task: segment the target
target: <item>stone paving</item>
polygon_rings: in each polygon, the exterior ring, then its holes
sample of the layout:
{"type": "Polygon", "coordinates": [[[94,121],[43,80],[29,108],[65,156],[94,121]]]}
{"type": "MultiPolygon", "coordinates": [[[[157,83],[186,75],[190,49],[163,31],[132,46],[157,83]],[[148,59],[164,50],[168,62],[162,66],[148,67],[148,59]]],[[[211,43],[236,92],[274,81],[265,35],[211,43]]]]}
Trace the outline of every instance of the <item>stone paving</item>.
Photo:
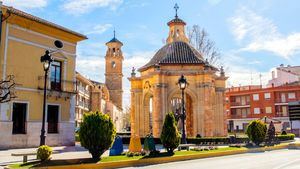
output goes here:
{"type": "MultiPolygon", "coordinates": [[[[77,144],[74,146],[67,147],[65,146],[57,147],[53,147],[53,149],[61,153],[57,154],[53,154],[52,156],[52,159],[66,159],[85,158],[89,158],[91,157],[87,150],[84,148],[79,145],[81,144],[77,144]]],[[[12,153],[29,152],[36,151],[36,148],[27,148],[25,149],[14,149],[4,150],[0,150],[0,166],[5,166],[9,164],[14,163],[22,162],[23,158],[22,156],[18,157],[11,156],[12,153]]],[[[28,156],[28,161],[36,159],[36,157],[34,156],[28,156]]],[[[104,156],[108,156],[108,152],[105,152],[104,156]]]]}

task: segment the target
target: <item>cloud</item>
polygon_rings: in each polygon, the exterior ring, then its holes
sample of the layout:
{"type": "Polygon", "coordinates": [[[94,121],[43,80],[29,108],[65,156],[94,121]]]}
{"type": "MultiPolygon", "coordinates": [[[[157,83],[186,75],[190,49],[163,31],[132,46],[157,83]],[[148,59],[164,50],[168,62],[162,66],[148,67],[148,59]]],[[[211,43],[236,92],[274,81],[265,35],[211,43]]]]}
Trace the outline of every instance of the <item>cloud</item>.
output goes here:
{"type": "Polygon", "coordinates": [[[111,10],[115,10],[118,7],[123,3],[123,0],[75,0],[77,1],[72,0],[68,0],[63,4],[62,9],[71,14],[79,15],[82,14],[87,13],[97,8],[101,8],[107,7],[111,9],[111,10]]]}
{"type": "Polygon", "coordinates": [[[42,8],[47,6],[47,0],[2,0],[4,5],[11,6],[12,6],[19,9],[27,9],[42,8]]]}
{"type": "Polygon", "coordinates": [[[83,75],[88,78],[94,80],[101,82],[105,82],[104,81],[105,62],[104,57],[96,56],[89,56],[87,57],[78,57],[76,61],[76,70],[83,75]]]}
{"type": "Polygon", "coordinates": [[[236,15],[228,20],[231,25],[231,31],[235,38],[240,44],[246,46],[241,49],[241,51],[249,51],[253,52],[262,51],[266,51],[271,52],[286,59],[288,59],[295,54],[300,52],[300,32],[293,33],[286,35],[281,34],[278,30],[278,27],[274,24],[272,20],[261,16],[252,11],[245,7],[242,7],[236,11],[236,15]]]}
{"type": "Polygon", "coordinates": [[[89,31],[84,34],[88,34],[86,35],[90,34],[101,34],[105,32],[113,26],[110,24],[99,24],[94,26],[90,29],[89,30],[89,31]]]}
{"type": "Polygon", "coordinates": [[[257,65],[262,63],[258,60],[252,59],[247,58],[239,53],[239,52],[234,51],[230,51],[226,53],[224,53],[225,59],[222,60],[225,66],[225,70],[226,76],[229,76],[229,79],[227,81],[227,87],[235,86],[256,85],[260,85],[261,82],[263,86],[266,85],[271,76],[270,71],[271,70],[263,71],[258,70],[258,69],[257,65]],[[261,79],[260,77],[261,74],[261,79]]]}

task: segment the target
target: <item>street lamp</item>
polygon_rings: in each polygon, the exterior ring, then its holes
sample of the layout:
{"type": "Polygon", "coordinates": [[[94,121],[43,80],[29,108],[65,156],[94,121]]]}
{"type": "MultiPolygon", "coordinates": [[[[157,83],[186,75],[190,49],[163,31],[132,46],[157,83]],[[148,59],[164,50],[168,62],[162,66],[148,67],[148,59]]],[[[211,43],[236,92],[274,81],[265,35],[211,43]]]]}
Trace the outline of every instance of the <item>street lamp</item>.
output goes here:
{"type": "Polygon", "coordinates": [[[178,81],[178,85],[182,93],[181,92],[182,96],[182,101],[181,112],[182,128],[182,138],[181,143],[183,144],[187,144],[186,138],[185,123],[186,116],[185,111],[184,95],[184,91],[187,85],[187,81],[185,77],[182,74],[178,81]]]}
{"type": "MultiPolygon", "coordinates": [[[[40,146],[45,145],[45,140],[46,136],[45,129],[45,125],[46,107],[46,99],[47,83],[48,73],[51,63],[52,61],[53,63],[53,59],[51,55],[51,54],[57,51],[58,50],[50,52],[49,50],[46,50],[44,55],[40,58],[41,63],[43,63],[44,73],[45,73],[44,84],[44,89],[43,106],[43,114],[42,125],[40,139],[40,146]]],[[[56,40],[54,43],[55,46],[59,49],[63,47],[63,43],[60,41],[56,40]]]]}

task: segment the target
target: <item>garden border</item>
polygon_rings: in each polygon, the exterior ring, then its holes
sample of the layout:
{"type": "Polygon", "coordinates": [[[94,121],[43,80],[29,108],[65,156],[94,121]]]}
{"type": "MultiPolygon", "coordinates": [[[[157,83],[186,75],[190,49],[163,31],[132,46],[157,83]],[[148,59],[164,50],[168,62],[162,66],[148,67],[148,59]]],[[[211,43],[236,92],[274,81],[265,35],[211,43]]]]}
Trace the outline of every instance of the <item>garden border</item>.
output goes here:
{"type": "Polygon", "coordinates": [[[237,150],[230,150],[223,152],[214,152],[202,154],[196,154],[181,156],[163,157],[151,158],[132,160],[125,161],[111,162],[106,162],[94,164],[82,164],[72,165],[56,166],[40,167],[40,169],[70,169],[68,168],[77,169],[108,169],[125,167],[142,166],[157,164],[167,163],[170,162],[183,161],[197,159],[208,158],[213,157],[217,157],[229,155],[233,155],[247,153],[260,152],[276,150],[289,148],[289,143],[285,143],[271,147],[266,147],[256,148],[237,150]]]}

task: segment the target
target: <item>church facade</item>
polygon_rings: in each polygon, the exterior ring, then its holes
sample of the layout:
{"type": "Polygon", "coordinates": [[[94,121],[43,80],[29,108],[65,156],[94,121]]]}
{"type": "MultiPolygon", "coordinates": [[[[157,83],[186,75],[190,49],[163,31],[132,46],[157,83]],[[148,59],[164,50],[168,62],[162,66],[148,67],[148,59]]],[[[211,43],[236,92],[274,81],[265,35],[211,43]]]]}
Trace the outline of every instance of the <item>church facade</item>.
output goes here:
{"type": "MultiPolygon", "coordinates": [[[[152,132],[154,137],[159,138],[161,133],[165,116],[169,112],[180,113],[181,107],[181,91],[178,86],[177,82],[181,75],[185,76],[188,82],[187,88],[185,89],[186,129],[188,137],[194,137],[198,134],[205,137],[220,136],[227,136],[226,114],[224,105],[225,99],[225,86],[226,78],[223,69],[219,70],[204,59],[201,53],[191,46],[185,32],[185,25],[187,24],[176,15],[175,18],[168,23],[169,29],[169,34],[166,43],[154,56],[146,65],[138,69],[140,76],[136,75],[134,67],[130,78],[128,78],[131,83],[131,134],[143,137],[152,132]]],[[[179,122],[178,126],[180,129],[181,125],[179,122]]]]}

